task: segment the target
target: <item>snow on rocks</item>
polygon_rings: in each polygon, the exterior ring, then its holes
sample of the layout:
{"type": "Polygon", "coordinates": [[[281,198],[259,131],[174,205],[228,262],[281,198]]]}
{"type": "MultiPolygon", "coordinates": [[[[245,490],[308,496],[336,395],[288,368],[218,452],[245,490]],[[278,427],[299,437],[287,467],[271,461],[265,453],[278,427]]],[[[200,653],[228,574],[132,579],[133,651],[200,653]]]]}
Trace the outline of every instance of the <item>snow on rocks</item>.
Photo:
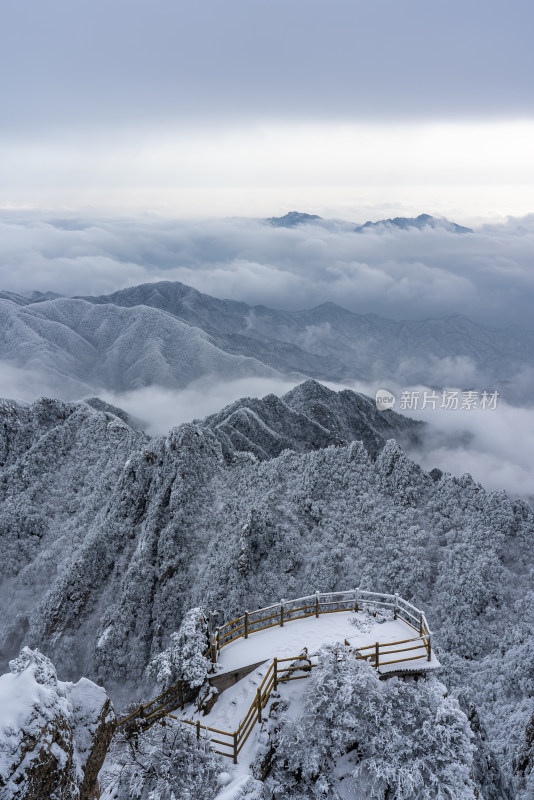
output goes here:
{"type": "Polygon", "coordinates": [[[10,673],[0,676],[0,797],[4,800],[39,800],[45,797],[55,800],[88,800],[95,796],[98,788],[97,776],[106,754],[115,726],[115,714],[105,691],[83,677],[75,684],[58,681],[55,669],[50,660],[38,651],[24,647],[17,659],[10,662],[10,673]]]}

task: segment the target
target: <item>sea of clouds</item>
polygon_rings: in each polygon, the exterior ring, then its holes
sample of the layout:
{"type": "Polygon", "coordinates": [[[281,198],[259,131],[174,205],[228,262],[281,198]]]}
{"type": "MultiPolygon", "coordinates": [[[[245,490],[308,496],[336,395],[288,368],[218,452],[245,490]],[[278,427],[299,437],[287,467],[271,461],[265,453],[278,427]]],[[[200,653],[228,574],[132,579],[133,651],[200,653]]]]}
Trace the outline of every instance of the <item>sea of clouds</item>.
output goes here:
{"type": "MultiPolygon", "coordinates": [[[[4,211],[0,218],[0,289],[18,293],[51,291],[70,296],[102,294],[145,282],[176,279],[212,295],[285,309],[307,308],[329,300],[359,313],[371,312],[399,319],[419,319],[459,313],[497,328],[517,324],[531,328],[534,302],[534,215],[478,228],[473,234],[456,235],[445,229],[369,231],[364,234],[354,233],[354,222],[330,221],[289,229],[272,227],[261,220],[245,219],[185,221],[149,217],[84,219],[72,216],[43,218],[31,212],[4,211]]],[[[534,409],[513,407],[500,400],[496,411],[457,412],[433,410],[403,412],[431,423],[424,448],[411,454],[427,469],[437,466],[455,474],[470,473],[487,487],[525,496],[534,495],[534,409]]],[[[163,434],[173,426],[214,412],[241,396],[283,395],[296,382],[258,378],[218,383],[207,378],[178,391],[153,386],[118,395],[103,391],[100,396],[124,409],[141,421],[149,434],[163,434]]],[[[74,398],[72,387],[57,387],[42,372],[23,370],[4,362],[0,367],[0,395],[30,401],[41,394],[74,398]]],[[[457,379],[465,367],[467,381],[473,378],[470,365],[445,362],[427,366],[427,384],[457,379]]],[[[395,374],[387,387],[401,396],[403,375],[395,374]]],[[[351,383],[348,387],[373,395],[378,385],[351,383]]],[[[532,386],[532,375],[525,374],[524,380],[532,386]]]]}
{"type": "Polygon", "coordinates": [[[397,319],[417,319],[460,313],[495,327],[513,324],[531,327],[534,296],[534,215],[480,227],[471,234],[457,235],[443,228],[354,232],[355,223],[331,221],[292,228],[274,228],[259,219],[173,220],[147,216],[132,218],[41,218],[32,213],[2,211],[0,215],[0,288],[19,293],[35,290],[71,295],[103,294],[137,284],[162,280],[177,280],[216,296],[287,309],[307,308],[329,300],[359,313],[372,312],[397,319]]]}

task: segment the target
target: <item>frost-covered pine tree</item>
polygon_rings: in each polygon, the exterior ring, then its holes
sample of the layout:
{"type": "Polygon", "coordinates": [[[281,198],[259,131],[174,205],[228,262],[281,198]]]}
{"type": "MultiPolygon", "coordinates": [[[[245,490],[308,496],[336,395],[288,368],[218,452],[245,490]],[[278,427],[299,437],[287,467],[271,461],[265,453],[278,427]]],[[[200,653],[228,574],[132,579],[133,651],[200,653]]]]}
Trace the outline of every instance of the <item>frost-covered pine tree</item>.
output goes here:
{"type": "Polygon", "coordinates": [[[197,741],[196,736],[185,726],[170,721],[164,726],[158,724],[137,737],[117,736],[110,751],[110,765],[101,772],[102,798],[112,800],[211,800],[217,792],[217,776],[221,769],[221,763],[206,740],[197,741]]]}
{"type": "Polygon", "coordinates": [[[321,650],[319,663],[308,680],[302,712],[298,716],[282,717],[268,745],[274,752],[267,784],[276,796],[290,797],[294,800],[314,799],[329,800],[339,798],[341,782],[355,795],[382,800],[472,800],[478,795],[470,775],[473,758],[472,734],[467,718],[455,699],[448,697],[444,686],[434,679],[416,682],[393,678],[382,682],[375,670],[365,662],[357,661],[350,649],[343,646],[329,646],[321,650]]]}
{"type": "Polygon", "coordinates": [[[194,688],[202,686],[208,672],[210,661],[205,655],[208,644],[208,629],[205,612],[198,606],[189,610],[185,615],[178,631],[171,634],[169,647],[154,658],[148,666],[148,673],[161,685],[164,690],[181,680],[194,688]]]}

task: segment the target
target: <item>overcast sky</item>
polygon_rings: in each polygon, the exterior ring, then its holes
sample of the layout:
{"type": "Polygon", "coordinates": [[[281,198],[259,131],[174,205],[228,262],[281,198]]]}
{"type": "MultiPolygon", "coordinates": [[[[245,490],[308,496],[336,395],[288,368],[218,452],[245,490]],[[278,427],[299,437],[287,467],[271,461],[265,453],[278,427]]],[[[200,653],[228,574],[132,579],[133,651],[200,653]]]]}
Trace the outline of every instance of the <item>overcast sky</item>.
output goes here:
{"type": "Polygon", "coordinates": [[[46,0],[9,0],[1,5],[0,66],[3,76],[0,109],[0,206],[123,212],[155,211],[174,216],[274,215],[296,207],[317,213],[362,218],[379,217],[385,207],[395,212],[425,211],[458,215],[460,222],[532,212],[534,114],[532,93],[534,8],[530,0],[434,3],[418,0],[361,2],[357,0],[204,0],[194,3],[177,0],[46,0]]]}

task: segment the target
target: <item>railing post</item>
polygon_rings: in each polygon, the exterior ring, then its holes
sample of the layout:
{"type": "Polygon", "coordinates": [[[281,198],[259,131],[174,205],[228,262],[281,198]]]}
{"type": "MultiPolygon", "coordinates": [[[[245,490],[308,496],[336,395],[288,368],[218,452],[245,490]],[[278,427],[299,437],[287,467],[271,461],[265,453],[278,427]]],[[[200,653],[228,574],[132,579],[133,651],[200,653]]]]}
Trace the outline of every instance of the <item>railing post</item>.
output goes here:
{"type": "Polygon", "coordinates": [[[315,614],[317,619],[319,616],[320,611],[319,602],[319,595],[320,595],[319,591],[316,591],[315,596],[315,614]]]}
{"type": "Polygon", "coordinates": [[[277,658],[275,657],[273,661],[273,685],[274,691],[277,691],[278,680],[277,667],[277,658]]]}
{"type": "Polygon", "coordinates": [[[220,653],[220,629],[221,628],[217,627],[216,632],[217,653],[217,657],[220,653]]]}
{"type": "Polygon", "coordinates": [[[244,611],[244,638],[248,640],[248,611],[244,611]]]}
{"type": "Polygon", "coordinates": [[[358,587],[355,591],[355,600],[354,611],[357,612],[359,611],[359,607],[360,591],[358,587]]]}
{"type": "Polygon", "coordinates": [[[217,660],[217,656],[216,637],[216,633],[214,633],[212,637],[211,645],[210,649],[211,653],[211,662],[216,664],[217,660]]]}
{"type": "Polygon", "coordinates": [[[431,639],[430,634],[428,634],[427,645],[427,659],[430,663],[431,659],[431,639]]]}
{"type": "Polygon", "coordinates": [[[197,720],[196,725],[196,735],[198,741],[200,738],[200,722],[201,721],[197,720]]]}
{"type": "Polygon", "coordinates": [[[394,620],[397,620],[398,606],[398,594],[395,594],[394,599],[394,620]]]}
{"type": "Polygon", "coordinates": [[[420,618],[419,631],[419,635],[422,636],[423,634],[423,614],[424,613],[420,612],[420,618]]]}
{"type": "Polygon", "coordinates": [[[261,691],[259,688],[257,691],[257,707],[258,705],[257,714],[257,719],[258,723],[262,723],[262,704],[261,691]]]}
{"type": "Polygon", "coordinates": [[[183,684],[181,680],[179,682],[179,689],[180,707],[183,712],[184,709],[183,688],[183,684]]]}
{"type": "Polygon", "coordinates": [[[237,742],[238,733],[236,730],[233,734],[233,763],[237,765],[238,745],[238,740],[237,742]]]}
{"type": "Polygon", "coordinates": [[[284,602],[283,598],[280,602],[280,626],[283,627],[284,623],[284,602]]]}
{"type": "Polygon", "coordinates": [[[375,665],[378,669],[379,663],[379,642],[376,642],[375,645],[375,665]]]}

